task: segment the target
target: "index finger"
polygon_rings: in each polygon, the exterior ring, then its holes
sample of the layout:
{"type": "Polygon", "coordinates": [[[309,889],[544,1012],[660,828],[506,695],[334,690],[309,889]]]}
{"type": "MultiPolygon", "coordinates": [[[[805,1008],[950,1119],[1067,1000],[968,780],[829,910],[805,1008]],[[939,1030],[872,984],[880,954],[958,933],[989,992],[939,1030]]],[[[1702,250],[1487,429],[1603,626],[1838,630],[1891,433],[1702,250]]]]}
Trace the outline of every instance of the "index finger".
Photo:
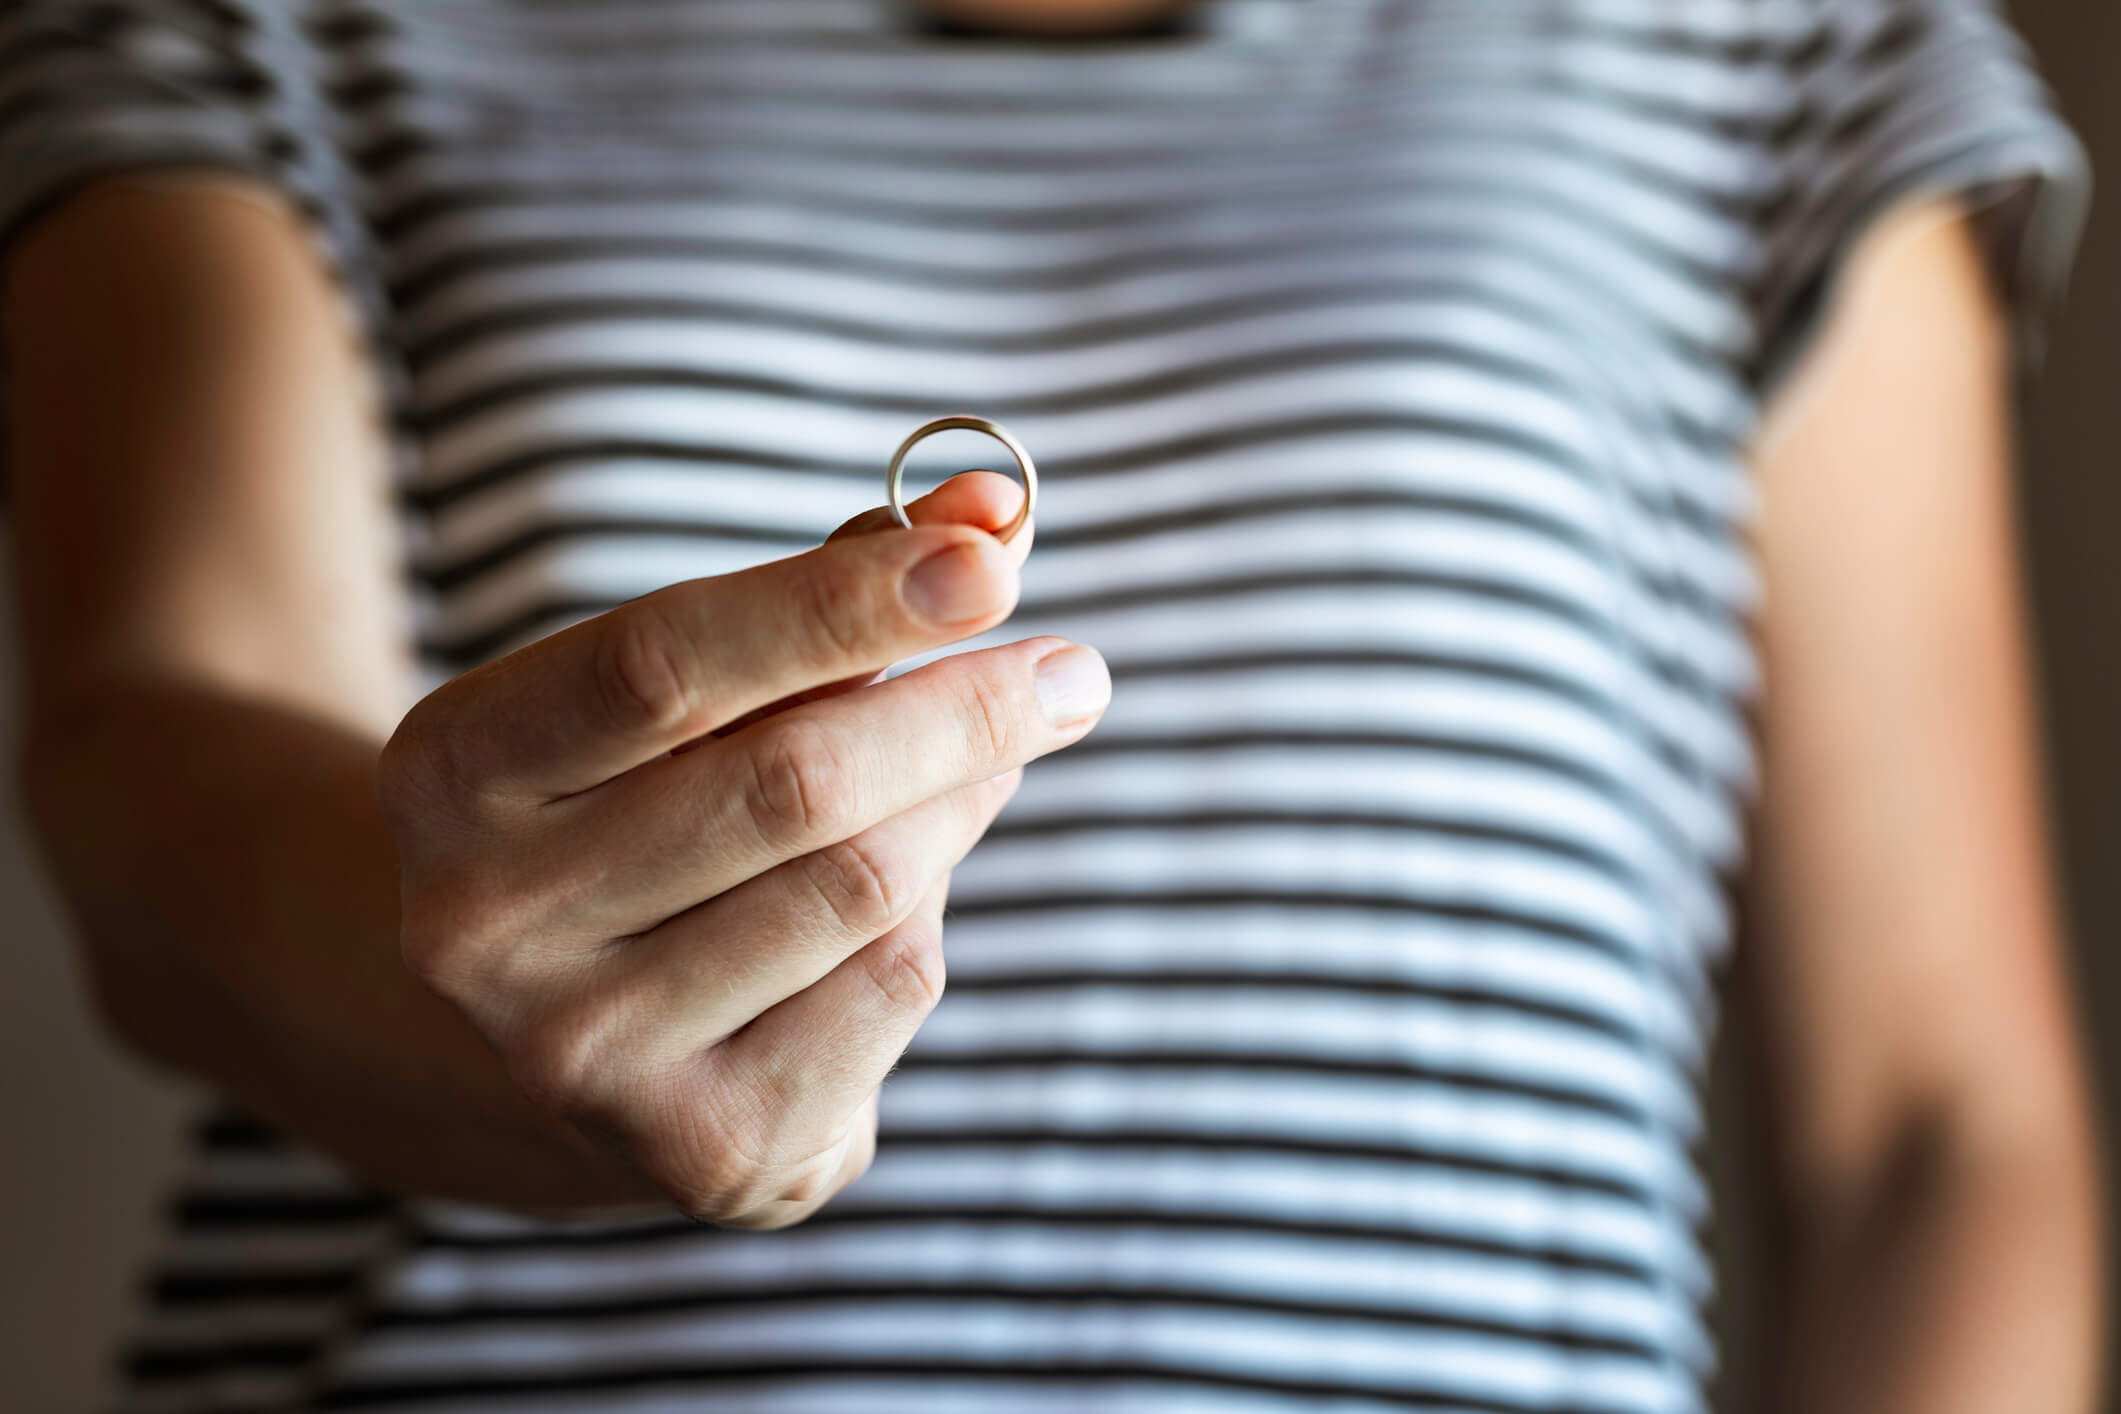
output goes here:
{"type": "MultiPolygon", "coordinates": [[[[950,523],[974,525],[993,533],[1012,520],[1024,495],[1020,484],[1003,473],[973,469],[947,479],[929,493],[906,504],[909,517],[916,525],[950,523]]],[[[803,690],[754,710],[677,749],[689,749],[712,737],[724,736],[783,710],[858,688],[876,680],[882,669],[858,673],[803,690]]],[[[899,527],[888,506],[875,507],[843,523],[827,537],[826,543],[899,527]]],[[[1036,522],[1028,521],[1005,546],[1020,570],[1030,550],[1036,522]]]]}
{"type": "Polygon", "coordinates": [[[938,523],[840,536],[801,554],[727,574],[673,584],[551,635],[445,684],[413,710],[428,724],[428,738],[445,743],[450,777],[485,796],[550,800],[585,791],[760,707],[803,690],[875,672],[902,658],[971,636],[1004,620],[1016,605],[1018,559],[1008,548],[974,524],[938,523]]]}

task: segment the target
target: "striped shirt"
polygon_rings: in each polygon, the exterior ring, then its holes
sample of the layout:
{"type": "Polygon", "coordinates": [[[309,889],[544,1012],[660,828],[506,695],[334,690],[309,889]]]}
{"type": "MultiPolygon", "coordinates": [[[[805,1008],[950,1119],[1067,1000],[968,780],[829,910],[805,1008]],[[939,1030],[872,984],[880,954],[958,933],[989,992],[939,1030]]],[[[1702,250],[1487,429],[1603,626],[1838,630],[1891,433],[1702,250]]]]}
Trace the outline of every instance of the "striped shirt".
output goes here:
{"type": "MultiPolygon", "coordinates": [[[[102,171],[200,160],[260,174],[299,200],[371,347],[395,412],[410,612],[431,682],[658,586],[797,552],[880,497],[883,460],[913,425],[959,410],[1003,419],[1040,459],[1040,527],[1014,620],[962,648],[1052,631],[1102,648],[1116,693],[1097,732],[1034,768],[953,880],[946,994],[884,1087],[874,1167],[805,1224],[765,1233],[650,1222],[548,1221],[371,1191],[301,1144],[231,1112],[204,1118],[127,1363],[127,1410],[388,1409],[862,1411],[1677,1411],[1701,1409],[1710,1372],[1699,1090],[1752,777],[1748,443],[1768,398],[1805,351],[1850,242],[1895,202],[1947,191],[1973,198],[1988,263],[2027,350],[2066,270],[2087,184],[2082,158],[2003,21],[1976,0],[1221,0],[1160,31],[1086,43],[954,33],[880,0],[19,0],[0,6],[0,237],[102,171]]],[[[993,458],[928,442],[929,475],[993,458]]]]}

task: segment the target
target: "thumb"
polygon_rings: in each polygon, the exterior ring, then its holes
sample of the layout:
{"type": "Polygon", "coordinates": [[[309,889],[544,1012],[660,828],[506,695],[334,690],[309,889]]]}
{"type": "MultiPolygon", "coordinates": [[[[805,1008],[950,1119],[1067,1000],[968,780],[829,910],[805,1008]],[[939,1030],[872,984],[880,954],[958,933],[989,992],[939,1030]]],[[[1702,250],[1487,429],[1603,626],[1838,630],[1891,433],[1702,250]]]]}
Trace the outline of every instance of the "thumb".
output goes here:
{"type": "MultiPolygon", "coordinates": [[[[914,524],[965,523],[994,532],[1009,524],[1023,501],[1023,489],[1011,476],[988,470],[971,470],[949,477],[931,492],[907,504],[907,514],[914,524]]],[[[827,537],[827,542],[899,527],[888,506],[874,508],[848,520],[827,537]]],[[[1017,566],[1021,569],[1031,547],[1035,526],[1029,519],[1006,545],[1017,566]]]]}
{"type": "MultiPolygon", "coordinates": [[[[916,524],[963,523],[994,531],[1006,526],[1021,504],[1023,490],[1012,477],[988,470],[971,470],[950,477],[929,493],[907,504],[908,517],[916,524]]],[[[878,681],[884,675],[882,670],[815,686],[769,703],[677,749],[676,755],[706,740],[727,736],[761,720],[804,703],[840,695],[878,681]]],[[[876,507],[844,522],[827,537],[827,542],[901,528],[888,507],[876,507]]],[[[1019,569],[1025,563],[1033,536],[1033,525],[1029,520],[1006,545],[1019,569]]]]}

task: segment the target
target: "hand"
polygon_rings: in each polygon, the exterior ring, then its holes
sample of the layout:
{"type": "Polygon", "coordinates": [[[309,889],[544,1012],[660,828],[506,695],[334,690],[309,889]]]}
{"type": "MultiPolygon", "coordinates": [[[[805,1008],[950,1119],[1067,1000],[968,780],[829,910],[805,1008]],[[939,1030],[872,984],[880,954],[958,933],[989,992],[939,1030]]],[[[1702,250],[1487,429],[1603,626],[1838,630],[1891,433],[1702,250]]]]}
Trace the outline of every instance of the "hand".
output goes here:
{"type": "Polygon", "coordinates": [[[726,1227],[779,1228],[801,1220],[865,1170],[874,1155],[877,1089],[944,988],[939,926],[948,874],[1015,790],[1022,763],[1083,737],[1105,708],[1110,680],[1096,651],[1049,636],[947,657],[887,681],[873,680],[890,663],[993,627],[1013,611],[1029,525],[1006,548],[989,533],[1014,511],[1014,483],[986,472],[957,476],[911,508],[912,530],[871,511],[807,554],[659,590],[457,677],[414,706],[383,750],[378,787],[400,854],[402,955],[412,972],[469,1016],[531,1099],[571,1120],[696,1218],[726,1227]]]}

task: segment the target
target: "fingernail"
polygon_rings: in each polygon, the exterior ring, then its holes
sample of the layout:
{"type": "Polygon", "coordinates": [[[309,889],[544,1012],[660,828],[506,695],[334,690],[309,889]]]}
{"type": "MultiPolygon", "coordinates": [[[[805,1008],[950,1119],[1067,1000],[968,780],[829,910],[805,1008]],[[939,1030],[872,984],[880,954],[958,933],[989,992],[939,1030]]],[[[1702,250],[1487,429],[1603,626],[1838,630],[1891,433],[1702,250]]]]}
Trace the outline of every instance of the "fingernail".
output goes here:
{"type": "Polygon", "coordinates": [[[1109,702],[1111,685],[1108,670],[1099,652],[1085,645],[1073,645],[1056,651],[1039,660],[1035,669],[1035,689],[1042,708],[1051,724],[1058,726],[1068,725],[1100,713],[1109,702]]]}
{"type": "Polygon", "coordinates": [[[953,624],[986,616],[1007,606],[1007,578],[986,563],[987,550],[977,541],[958,544],[922,560],[908,573],[902,589],[906,603],[919,616],[937,624],[953,624]]]}

